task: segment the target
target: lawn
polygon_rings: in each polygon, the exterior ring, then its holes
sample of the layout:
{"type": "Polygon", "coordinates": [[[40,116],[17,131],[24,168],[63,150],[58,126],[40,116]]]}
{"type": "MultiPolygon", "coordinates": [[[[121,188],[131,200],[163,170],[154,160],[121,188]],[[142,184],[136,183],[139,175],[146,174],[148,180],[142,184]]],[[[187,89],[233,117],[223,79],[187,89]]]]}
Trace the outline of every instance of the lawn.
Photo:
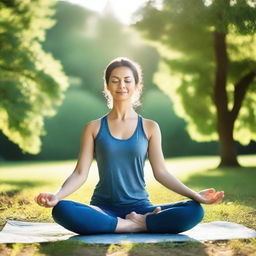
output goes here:
{"type": "MultiPolygon", "coordinates": [[[[240,156],[239,160],[243,168],[216,168],[219,160],[217,156],[209,157],[187,157],[166,159],[166,165],[169,171],[179,178],[187,185],[197,191],[203,189],[211,187],[225,191],[225,200],[219,205],[204,205],[205,215],[203,222],[222,220],[235,222],[256,229],[256,181],[256,156],[240,156]]],[[[34,196],[43,191],[55,192],[73,170],[75,166],[76,161],[60,161],[56,162],[2,162],[0,166],[0,231],[8,218],[29,221],[53,222],[51,215],[51,208],[44,208],[37,205],[33,200],[34,196]]],[[[193,242],[185,243],[173,243],[169,242],[154,244],[143,244],[139,243],[122,245],[89,245],[76,241],[64,241],[52,243],[14,244],[0,244],[0,255],[97,255],[174,255],[256,255],[256,239],[247,239],[243,240],[237,240],[197,243],[193,242]]],[[[145,164],[145,178],[150,199],[155,204],[166,203],[187,199],[172,192],[154,180],[149,162],[145,164]]],[[[65,199],[88,203],[98,179],[96,162],[94,161],[91,167],[88,179],[80,189],[65,199]]]]}

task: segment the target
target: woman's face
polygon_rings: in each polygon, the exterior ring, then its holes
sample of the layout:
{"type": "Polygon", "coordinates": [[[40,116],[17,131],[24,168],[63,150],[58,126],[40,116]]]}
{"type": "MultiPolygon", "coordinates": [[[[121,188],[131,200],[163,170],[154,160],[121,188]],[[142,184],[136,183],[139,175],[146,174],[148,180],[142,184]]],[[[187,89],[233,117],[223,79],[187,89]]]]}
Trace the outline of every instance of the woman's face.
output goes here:
{"type": "Polygon", "coordinates": [[[131,98],[133,94],[136,89],[136,85],[134,76],[132,71],[129,67],[123,66],[124,67],[120,67],[113,69],[110,76],[107,88],[111,94],[113,98],[113,100],[126,100],[131,98]]]}

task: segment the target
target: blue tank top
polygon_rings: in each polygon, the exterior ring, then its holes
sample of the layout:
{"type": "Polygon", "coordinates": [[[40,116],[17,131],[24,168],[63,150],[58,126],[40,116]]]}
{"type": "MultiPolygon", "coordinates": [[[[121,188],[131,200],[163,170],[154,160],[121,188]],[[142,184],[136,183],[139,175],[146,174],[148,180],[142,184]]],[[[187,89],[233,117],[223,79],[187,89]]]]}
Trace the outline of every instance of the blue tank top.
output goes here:
{"type": "Polygon", "coordinates": [[[138,119],[136,129],[131,137],[127,139],[120,139],[113,137],[109,129],[107,118],[108,114],[105,114],[101,119],[99,131],[95,138],[94,143],[95,156],[97,163],[99,175],[99,181],[96,186],[93,193],[90,204],[96,205],[105,204],[113,206],[123,206],[136,205],[150,203],[148,197],[149,195],[145,188],[144,173],[144,167],[145,161],[148,155],[147,151],[148,149],[148,141],[143,128],[142,118],[138,113],[138,119]]]}

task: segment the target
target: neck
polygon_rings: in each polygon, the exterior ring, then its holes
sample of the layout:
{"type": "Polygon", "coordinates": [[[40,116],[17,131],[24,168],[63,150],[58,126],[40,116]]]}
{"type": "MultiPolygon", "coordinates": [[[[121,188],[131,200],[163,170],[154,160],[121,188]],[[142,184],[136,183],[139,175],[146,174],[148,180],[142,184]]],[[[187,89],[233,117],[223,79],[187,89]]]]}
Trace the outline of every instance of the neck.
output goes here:
{"type": "Polygon", "coordinates": [[[123,105],[121,102],[118,104],[113,104],[113,107],[109,113],[109,117],[112,119],[117,119],[122,120],[129,119],[133,119],[137,117],[137,113],[136,112],[131,105],[132,104],[127,104],[127,102],[123,102],[123,105]]]}

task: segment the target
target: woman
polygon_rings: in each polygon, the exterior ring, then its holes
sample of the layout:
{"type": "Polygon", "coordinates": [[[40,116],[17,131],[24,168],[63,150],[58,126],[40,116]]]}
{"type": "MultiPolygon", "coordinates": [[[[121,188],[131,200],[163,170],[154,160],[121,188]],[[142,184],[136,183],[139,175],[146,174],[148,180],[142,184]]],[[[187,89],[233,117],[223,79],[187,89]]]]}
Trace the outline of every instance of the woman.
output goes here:
{"type": "Polygon", "coordinates": [[[85,126],[82,137],[80,155],[75,169],[56,193],[41,193],[34,199],[40,206],[53,207],[52,215],[55,222],[70,230],[80,234],[135,232],[178,233],[190,229],[199,223],[203,218],[204,212],[200,203],[211,204],[221,202],[224,196],[224,191],[217,192],[212,188],[196,192],[186,186],[167,171],[161,146],[161,132],[157,122],[144,118],[135,112],[134,107],[140,105],[140,98],[143,86],[142,81],[142,74],[140,66],[127,58],[117,58],[107,65],[104,76],[105,83],[103,92],[108,101],[108,106],[112,111],[98,119],[90,122],[85,126]],[[171,190],[193,200],[157,205],[153,205],[148,198],[143,175],[144,163],[147,157],[151,164],[155,179],[160,183],[171,190]],[[100,179],[94,191],[89,205],[69,200],[61,200],[75,191],[87,180],[89,170],[95,153],[100,179]]]}

